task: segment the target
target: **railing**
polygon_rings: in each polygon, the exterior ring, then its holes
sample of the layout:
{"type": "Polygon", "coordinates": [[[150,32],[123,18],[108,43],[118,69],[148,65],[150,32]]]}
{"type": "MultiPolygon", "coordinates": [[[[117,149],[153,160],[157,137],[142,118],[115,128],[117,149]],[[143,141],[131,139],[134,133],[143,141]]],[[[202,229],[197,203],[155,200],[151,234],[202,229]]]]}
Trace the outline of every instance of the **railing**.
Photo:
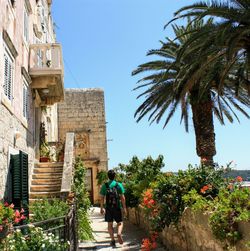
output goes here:
{"type": "Polygon", "coordinates": [[[48,233],[52,233],[59,238],[60,241],[67,242],[67,240],[70,244],[68,251],[77,251],[78,249],[78,234],[77,213],[77,206],[75,202],[71,207],[69,213],[65,216],[55,218],[29,224],[14,227],[14,231],[18,229],[23,231],[24,233],[28,233],[27,229],[28,230],[30,226],[31,225],[42,228],[44,232],[48,233]]]}
{"type": "Polygon", "coordinates": [[[64,161],[62,178],[61,191],[62,198],[63,197],[67,197],[71,190],[72,186],[73,178],[74,158],[74,142],[75,138],[74,133],[66,133],[66,137],[64,153],[64,161]]]}
{"type": "Polygon", "coordinates": [[[30,45],[30,57],[29,64],[30,72],[31,74],[36,71],[40,70],[58,70],[63,71],[62,53],[61,46],[60,44],[55,43],[49,44],[34,44],[30,45]]]}

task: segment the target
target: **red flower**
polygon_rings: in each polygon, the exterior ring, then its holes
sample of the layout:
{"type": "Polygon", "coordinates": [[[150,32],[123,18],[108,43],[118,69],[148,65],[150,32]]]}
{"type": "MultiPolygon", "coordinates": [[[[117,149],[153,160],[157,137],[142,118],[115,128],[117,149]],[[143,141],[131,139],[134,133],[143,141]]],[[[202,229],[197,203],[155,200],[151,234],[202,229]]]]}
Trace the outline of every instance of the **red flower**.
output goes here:
{"type": "Polygon", "coordinates": [[[1,224],[0,226],[0,232],[4,231],[3,230],[3,226],[1,224]]]}
{"type": "Polygon", "coordinates": [[[240,176],[237,176],[236,179],[237,182],[242,182],[243,180],[244,179],[240,176]]]}
{"type": "Polygon", "coordinates": [[[157,247],[157,243],[155,242],[153,242],[151,246],[153,248],[151,249],[156,249],[157,247]]]}
{"type": "Polygon", "coordinates": [[[15,212],[15,217],[20,217],[21,215],[19,211],[17,209],[15,212]]]}
{"type": "Polygon", "coordinates": [[[151,244],[149,239],[147,238],[146,238],[142,240],[142,250],[145,251],[150,251],[150,248],[151,244]]]}
{"type": "Polygon", "coordinates": [[[19,223],[20,222],[20,218],[16,217],[14,220],[15,223],[19,223]]]}
{"type": "Polygon", "coordinates": [[[200,191],[200,192],[204,194],[205,192],[206,194],[206,191],[212,188],[212,185],[206,185],[202,187],[200,191]]]}
{"type": "Polygon", "coordinates": [[[9,205],[8,202],[5,202],[4,205],[6,207],[10,206],[9,205]]]}
{"type": "Polygon", "coordinates": [[[20,219],[22,220],[26,219],[26,218],[23,214],[20,219]]]}

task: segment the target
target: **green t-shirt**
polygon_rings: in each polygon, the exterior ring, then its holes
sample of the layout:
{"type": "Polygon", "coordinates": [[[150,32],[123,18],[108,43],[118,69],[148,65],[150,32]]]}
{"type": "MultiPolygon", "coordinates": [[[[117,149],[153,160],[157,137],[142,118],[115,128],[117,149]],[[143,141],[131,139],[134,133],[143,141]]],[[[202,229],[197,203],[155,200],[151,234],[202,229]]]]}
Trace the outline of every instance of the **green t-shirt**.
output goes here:
{"type": "MultiPolygon", "coordinates": [[[[110,188],[112,188],[118,184],[117,192],[121,195],[125,193],[125,190],[122,184],[114,180],[113,181],[109,181],[108,183],[110,188]]],[[[101,188],[100,195],[102,196],[106,196],[107,190],[106,186],[104,183],[101,188]]],[[[119,207],[122,208],[122,205],[120,199],[119,202],[119,207]]]]}

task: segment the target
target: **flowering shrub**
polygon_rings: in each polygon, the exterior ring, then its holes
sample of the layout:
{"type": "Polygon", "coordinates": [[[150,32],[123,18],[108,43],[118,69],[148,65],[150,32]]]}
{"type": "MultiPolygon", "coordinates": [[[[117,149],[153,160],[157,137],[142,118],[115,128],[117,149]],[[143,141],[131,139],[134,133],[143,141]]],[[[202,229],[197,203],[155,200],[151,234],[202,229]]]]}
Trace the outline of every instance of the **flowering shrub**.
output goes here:
{"type": "Polygon", "coordinates": [[[36,250],[45,251],[63,251],[68,249],[69,245],[70,244],[66,243],[61,243],[60,240],[51,233],[44,233],[42,229],[42,228],[35,227],[31,225],[28,232],[28,235],[26,236],[23,235],[20,230],[17,230],[10,234],[9,234],[0,247],[3,248],[0,250],[9,251],[38,251],[36,250]]]}
{"type": "Polygon", "coordinates": [[[158,237],[158,233],[157,232],[153,232],[150,237],[151,238],[146,238],[142,240],[141,250],[144,251],[148,251],[153,250],[157,248],[157,243],[156,241],[158,237]]]}
{"type": "Polygon", "coordinates": [[[241,235],[238,228],[238,222],[243,221],[250,221],[250,189],[241,187],[241,183],[243,180],[239,175],[236,179],[232,180],[227,186],[221,187],[217,197],[213,198],[205,193],[209,193],[209,185],[206,186],[201,189],[201,194],[194,190],[190,191],[187,195],[183,196],[183,200],[184,200],[186,204],[195,210],[202,210],[209,213],[209,223],[212,231],[215,237],[220,240],[225,242],[227,247],[235,245],[236,242],[241,239],[241,235]]]}
{"type": "Polygon", "coordinates": [[[158,207],[158,215],[154,220],[152,225],[154,230],[161,231],[166,226],[177,223],[188,203],[182,198],[188,193],[193,190],[202,196],[207,197],[214,198],[218,195],[220,187],[224,187],[228,182],[223,178],[222,174],[228,170],[228,168],[214,168],[202,166],[200,167],[195,167],[189,166],[188,170],[184,171],[180,170],[177,175],[171,174],[167,174],[158,178],[157,184],[153,190],[153,199],[157,201],[158,207]]]}
{"type": "Polygon", "coordinates": [[[19,223],[22,219],[23,220],[27,218],[23,215],[24,211],[23,208],[20,212],[19,210],[14,210],[14,204],[10,204],[10,205],[6,202],[4,203],[0,202],[0,232],[2,232],[5,228],[11,224],[19,223]]]}

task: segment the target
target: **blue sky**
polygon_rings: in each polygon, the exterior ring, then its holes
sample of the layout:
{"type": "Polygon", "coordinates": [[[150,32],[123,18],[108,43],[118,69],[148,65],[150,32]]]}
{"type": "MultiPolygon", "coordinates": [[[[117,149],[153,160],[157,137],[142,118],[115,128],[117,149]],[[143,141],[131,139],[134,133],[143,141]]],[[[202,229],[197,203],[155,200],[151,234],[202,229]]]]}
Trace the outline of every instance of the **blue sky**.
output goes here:
{"type": "MultiPolygon", "coordinates": [[[[137,124],[133,116],[136,109],[142,100],[135,100],[139,92],[132,91],[139,77],[132,77],[131,72],[140,64],[152,59],[145,54],[150,49],[160,48],[159,40],[163,40],[167,36],[173,37],[170,27],[164,30],[163,27],[173,16],[174,11],[183,6],[195,2],[188,0],[73,0],[69,1],[63,0],[53,0],[53,15],[56,26],[57,40],[62,44],[65,63],[65,88],[85,88],[98,87],[104,89],[107,129],[109,168],[115,167],[119,163],[128,163],[132,156],[136,155],[140,158],[144,158],[150,155],[155,158],[160,154],[164,155],[165,170],[187,169],[188,164],[199,164],[199,159],[196,154],[195,145],[195,137],[192,124],[188,135],[185,131],[183,125],[180,125],[180,115],[177,114],[163,131],[163,123],[150,125],[146,118],[137,124]]],[[[215,122],[216,143],[217,151],[215,159],[221,166],[233,160],[237,169],[250,169],[250,156],[248,156],[250,147],[250,120],[241,117],[241,123],[227,124],[222,126],[215,122]]]]}

